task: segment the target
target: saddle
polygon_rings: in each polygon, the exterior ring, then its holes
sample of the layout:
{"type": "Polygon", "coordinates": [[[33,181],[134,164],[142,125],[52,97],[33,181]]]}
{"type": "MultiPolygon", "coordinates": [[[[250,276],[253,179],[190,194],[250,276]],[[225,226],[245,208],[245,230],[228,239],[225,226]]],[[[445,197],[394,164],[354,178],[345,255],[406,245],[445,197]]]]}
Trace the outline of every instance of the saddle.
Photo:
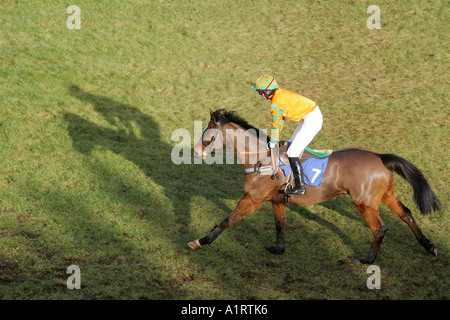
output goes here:
{"type": "MultiPolygon", "coordinates": [[[[332,154],[333,150],[317,150],[306,147],[301,156],[300,160],[303,168],[303,172],[305,180],[305,184],[312,186],[319,186],[327,166],[329,156],[332,154]]],[[[290,163],[287,155],[287,151],[290,143],[285,141],[280,141],[278,154],[279,164],[278,171],[289,179],[277,192],[284,194],[284,198],[285,204],[289,205],[291,202],[290,195],[286,193],[286,190],[292,187],[293,180],[290,163]]]]}
{"type": "MultiPolygon", "coordinates": [[[[301,156],[301,159],[300,159],[302,163],[308,159],[311,158],[321,159],[329,157],[332,153],[334,151],[330,150],[317,150],[306,147],[304,151],[301,156]]],[[[279,146],[279,154],[280,166],[283,165],[290,165],[287,154],[287,150],[290,143],[286,141],[280,141],[279,146]]]]}
{"type": "MultiPolygon", "coordinates": [[[[290,145],[290,142],[284,141],[279,141],[279,148],[272,149],[267,158],[278,159],[277,171],[283,175],[289,176],[290,169],[290,165],[287,153],[288,146],[290,145]],[[275,152],[273,155],[271,152],[275,152]]],[[[316,159],[321,160],[326,159],[332,154],[333,150],[316,150],[306,147],[301,157],[302,166],[309,159],[312,160],[316,159]]],[[[274,166],[271,165],[267,166],[268,165],[263,166],[260,160],[255,166],[245,169],[245,173],[248,174],[248,173],[273,171],[274,166]]],[[[272,175],[272,179],[277,176],[278,179],[278,173],[272,175]]]]}

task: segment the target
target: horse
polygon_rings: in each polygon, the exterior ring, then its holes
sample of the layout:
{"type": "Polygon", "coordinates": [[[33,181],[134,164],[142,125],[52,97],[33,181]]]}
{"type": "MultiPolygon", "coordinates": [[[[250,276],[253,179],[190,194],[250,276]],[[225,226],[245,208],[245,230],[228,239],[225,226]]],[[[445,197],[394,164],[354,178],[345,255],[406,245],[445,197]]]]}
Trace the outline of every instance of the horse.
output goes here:
{"type": "MultiPolygon", "coordinates": [[[[400,217],[411,229],[418,241],[428,253],[437,256],[437,248],[425,237],[415,221],[410,210],[400,201],[394,191],[394,172],[406,180],[413,189],[415,202],[423,215],[441,209],[441,204],[422,172],[408,160],[393,154],[380,154],[364,148],[352,147],[331,152],[320,186],[306,186],[306,195],[290,195],[290,204],[313,205],[348,194],[370,228],[374,237],[367,255],[351,261],[355,264],[370,264],[374,262],[387,229],[379,214],[378,207],[380,203],[384,204],[400,217]]],[[[206,236],[188,243],[189,247],[196,250],[207,244],[211,244],[222,232],[262,206],[265,201],[271,201],[275,215],[276,237],[275,246],[264,249],[270,253],[281,254],[285,251],[285,236],[287,196],[282,192],[289,180],[282,175],[273,175],[270,151],[267,147],[268,137],[233,111],[220,109],[215,111],[210,110],[210,120],[204,131],[202,136],[192,151],[195,157],[203,159],[226,148],[233,150],[242,164],[245,172],[244,194],[233,211],[219,224],[215,226],[206,236]],[[250,148],[255,145],[260,146],[257,150],[250,148]],[[236,143],[245,140],[249,143],[236,143]],[[264,168],[269,170],[257,170],[264,168]]]]}

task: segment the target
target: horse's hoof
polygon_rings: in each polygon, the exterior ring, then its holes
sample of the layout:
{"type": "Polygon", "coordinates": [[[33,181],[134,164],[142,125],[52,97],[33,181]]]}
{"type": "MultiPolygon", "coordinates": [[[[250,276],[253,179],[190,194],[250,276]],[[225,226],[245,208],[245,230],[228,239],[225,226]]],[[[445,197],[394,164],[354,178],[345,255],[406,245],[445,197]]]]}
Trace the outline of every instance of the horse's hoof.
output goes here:
{"type": "Polygon", "coordinates": [[[365,264],[371,264],[373,261],[372,262],[367,259],[366,257],[361,257],[363,258],[358,258],[353,260],[352,263],[352,264],[356,265],[365,264]]]}
{"type": "Polygon", "coordinates": [[[438,254],[437,249],[434,245],[428,250],[429,253],[435,256],[439,255],[438,254]]]}
{"type": "Polygon", "coordinates": [[[280,254],[284,253],[285,249],[283,248],[279,248],[275,246],[274,247],[270,247],[266,248],[265,249],[264,251],[269,253],[276,254],[280,254]]]}
{"type": "Polygon", "coordinates": [[[196,240],[188,243],[188,246],[194,250],[196,250],[200,248],[201,248],[201,243],[200,245],[199,239],[196,240]]]}

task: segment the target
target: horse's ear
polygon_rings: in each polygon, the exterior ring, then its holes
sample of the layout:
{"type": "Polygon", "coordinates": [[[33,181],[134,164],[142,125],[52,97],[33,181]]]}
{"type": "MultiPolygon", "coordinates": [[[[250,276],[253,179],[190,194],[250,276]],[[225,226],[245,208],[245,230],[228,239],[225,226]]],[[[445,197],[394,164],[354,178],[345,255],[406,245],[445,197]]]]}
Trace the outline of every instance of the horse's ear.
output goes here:
{"type": "Polygon", "coordinates": [[[214,111],[210,109],[211,122],[215,124],[219,123],[218,122],[215,116],[214,115],[214,111]]]}

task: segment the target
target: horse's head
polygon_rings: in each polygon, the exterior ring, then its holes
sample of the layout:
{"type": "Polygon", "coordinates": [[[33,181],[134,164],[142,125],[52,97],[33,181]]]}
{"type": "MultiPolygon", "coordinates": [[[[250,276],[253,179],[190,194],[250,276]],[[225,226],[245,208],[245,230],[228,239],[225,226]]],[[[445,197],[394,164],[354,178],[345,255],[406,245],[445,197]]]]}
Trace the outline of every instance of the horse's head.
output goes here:
{"type": "Polygon", "coordinates": [[[223,136],[221,124],[219,120],[215,117],[214,112],[210,109],[210,114],[211,118],[207,126],[206,126],[200,139],[195,146],[193,150],[194,156],[203,160],[212,153],[216,151],[222,150],[225,146],[225,142],[223,136]]]}

